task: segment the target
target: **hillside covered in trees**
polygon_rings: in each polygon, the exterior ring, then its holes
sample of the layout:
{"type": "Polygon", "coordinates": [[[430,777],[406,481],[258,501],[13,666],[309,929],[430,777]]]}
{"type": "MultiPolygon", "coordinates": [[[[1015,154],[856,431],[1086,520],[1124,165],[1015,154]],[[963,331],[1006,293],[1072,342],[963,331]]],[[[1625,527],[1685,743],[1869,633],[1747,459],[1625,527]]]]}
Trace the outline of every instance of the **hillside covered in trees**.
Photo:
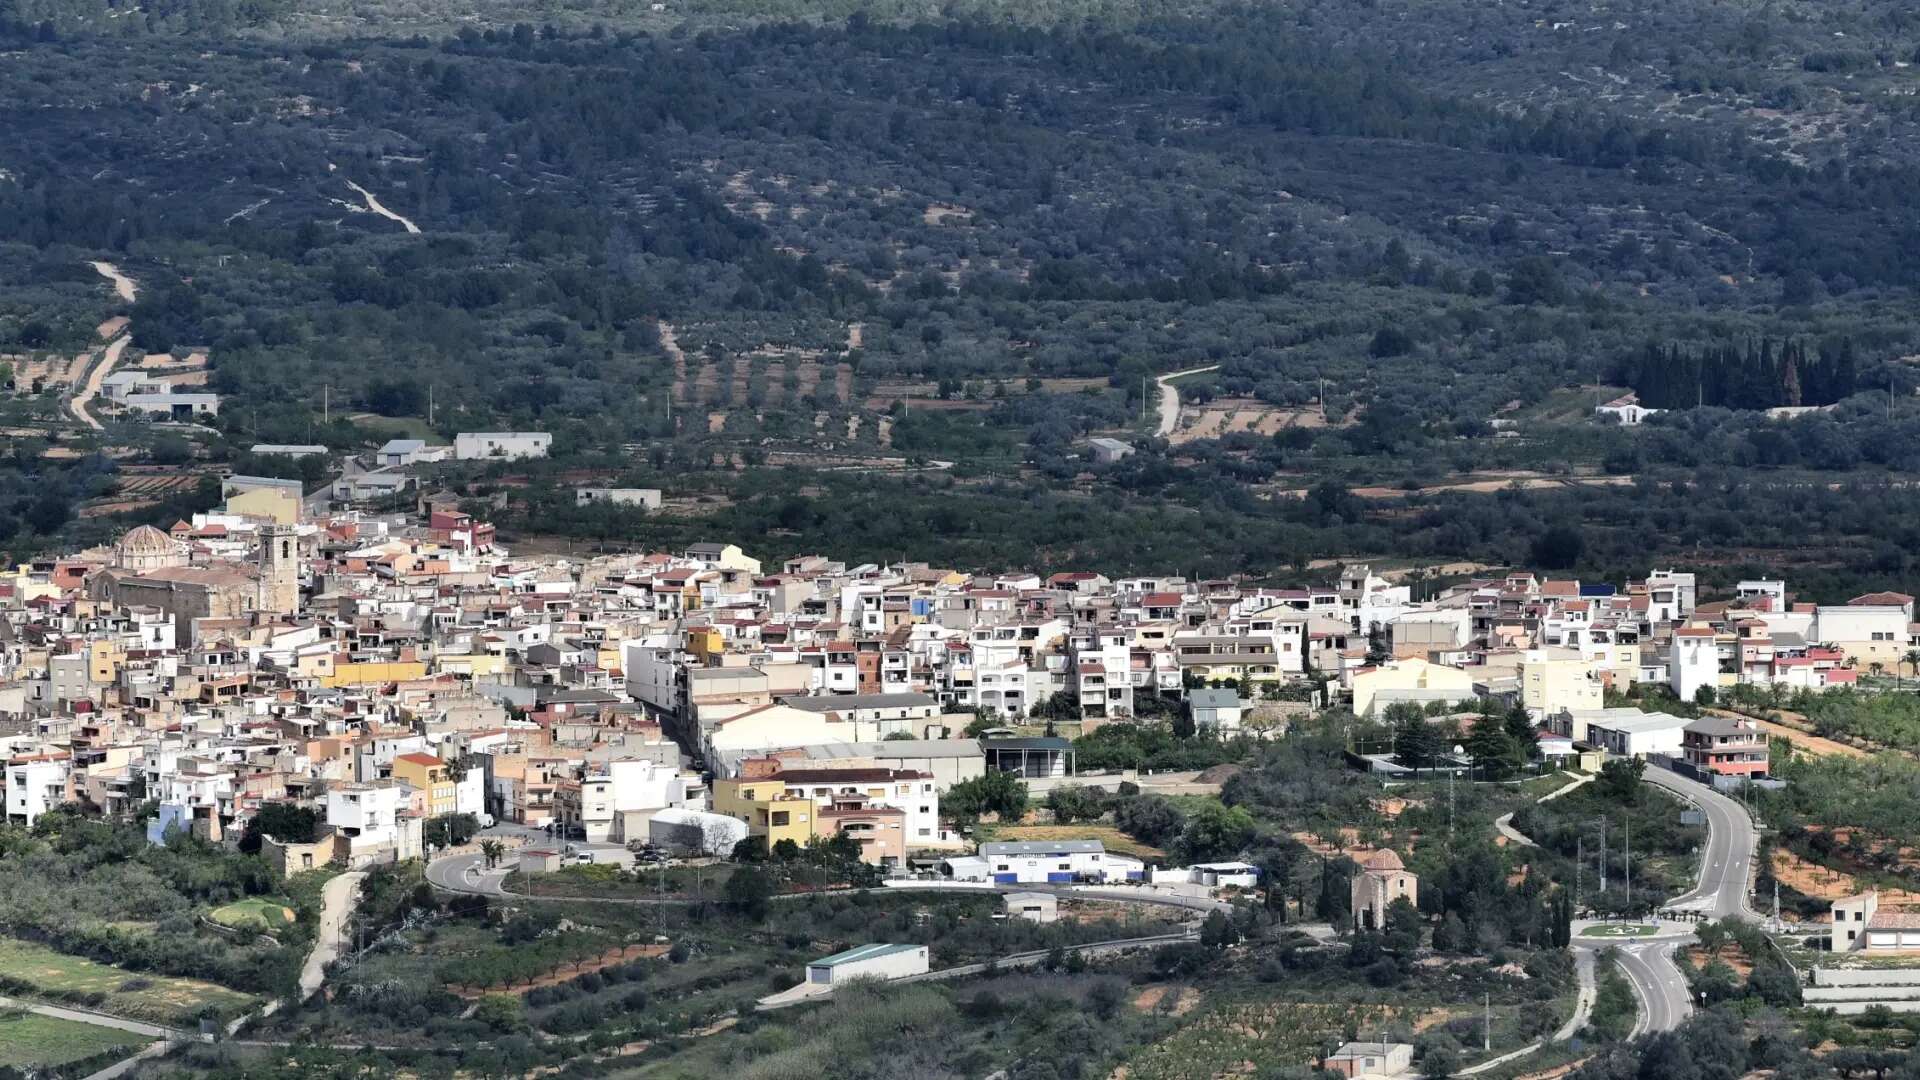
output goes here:
{"type": "MultiPolygon", "coordinates": [[[[583,3],[536,26],[506,8],[201,2],[124,8],[89,0],[5,0],[9,110],[0,120],[0,352],[19,368],[87,348],[108,315],[127,314],[136,348],[205,353],[224,410],[209,431],[72,430],[56,384],[17,383],[5,411],[22,432],[0,498],[0,547],[21,555],[124,527],[127,518],[73,515],[119,488],[128,443],[147,458],[291,469],[242,454],[256,441],[364,449],[395,435],[520,428],[555,432],[553,463],[448,476],[512,533],[634,544],[725,530],[799,551],[849,539],[848,518],[878,493],[902,512],[851,529],[868,556],[1137,566],[1179,551],[1217,570],[1283,575],[1316,558],[1362,555],[1524,561],[1555,527],[1581,534],[1553,557],[1596,572],[1653,559],[1682,536],[1731,548],[1728,563],[1789,562],[1838,581],[1904,582],[1902,496],[1872,522],[1794,516],[1837,482],[1898,492],[1920,464],[1914,100],[1899,90],[1920,32],[1895,4],[1873,3],[1793,21],[1700,3],[1626,3],[1576,35],[1539,11],[1444,4],[1150,5],[1084,0],[1048,5],[781,4],[704,0],[661,12],[583,3]],[[572,505],[565,476],[665,487],[677,505],[652,518],[572,505]],[[1591,407],[1629,388],[1666,413],[1631,431],[1594,424],[1591,407]],[[1158,438],[1156,375],[1196,369],[1180,390],[1191,411],[1169,441],[1158,438]],[[141,283],[135,303],[118,304],[87,262],[108,258],[141,283]],[[1109,467],[1087,460],[1086,437],[1128,438],[1140,452],[1109,467]],[[1757,412],[1780,405],[1834,407],[1791,420],[1757,412]],[[1027,513],[987,535],[1005,506],[1027,513]]],[[[130,515],[180,514],[204,494],[185,489],[130,515]]]]}

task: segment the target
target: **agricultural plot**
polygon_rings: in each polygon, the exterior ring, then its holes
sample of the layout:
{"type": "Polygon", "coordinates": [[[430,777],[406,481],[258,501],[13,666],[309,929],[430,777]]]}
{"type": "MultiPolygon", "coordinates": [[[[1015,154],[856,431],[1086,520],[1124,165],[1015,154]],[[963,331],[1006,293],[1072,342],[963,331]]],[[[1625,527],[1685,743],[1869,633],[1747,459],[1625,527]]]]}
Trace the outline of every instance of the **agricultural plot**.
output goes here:
{"type": "Polygon", "coordinates": [[[1180,427],[1168,439],[1176,445],[1245,432],[1268,438],[1288,428],[1320,428],[1349,426],[1353,422],[1351,416],[1330,425],[1319,407],[1313,406],[1280,408],[1255,399],[1217,399],[1204,404],[1182,406],[1180,427]]]}
{"type": "Polygon", "coordinates": [[[95,1025],[38,1015],[21,1010],[0,1010],[0,1068],[15,1069],[31,1074],[40,1069],[56,1067],[113,1051],[127,1051],[149,1040],[132,1033],[95,1025]]]}
{"type": "Polygon", "coordinates": [[[55,951],[40,945],[11,939],[0,939],[0,983],[16,993],[35,993],[57,1000],[81,1003],[107,1012],[172,1025],[189,1023],[210,1009],[224,1016],[237,1014],[253,1002],[252,996],[204,981],[136,972],[55,951]]]}
{"type": "Polygon", "coordinates": [[[1363,1029],[1387,1018],[1388,1009],[1369,1006],[1339,1006],[1276,1002],[1236,1002],[1218,1005],[1172,1035],[1142,1050],[1125,1065],[1129,1080],[1204,1080],[1249,1072],[1263,1064],[1309,1064],[1350,1025],[1363,1029]]]}

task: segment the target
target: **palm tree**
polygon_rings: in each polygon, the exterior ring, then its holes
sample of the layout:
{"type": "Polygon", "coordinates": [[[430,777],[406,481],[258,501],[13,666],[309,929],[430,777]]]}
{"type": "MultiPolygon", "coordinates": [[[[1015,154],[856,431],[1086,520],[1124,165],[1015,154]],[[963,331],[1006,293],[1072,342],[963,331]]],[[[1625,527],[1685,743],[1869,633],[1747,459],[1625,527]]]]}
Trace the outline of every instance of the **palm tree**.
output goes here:
{"type": "Polygon", "coordinates": [[[1903,654],[1902,660],[1906,664],[1908,673],[1920,678],[1920,648],[1911,648],[1903,654]]]}
{"type": "Polygon", "coordinates": [[[487,868],[490,869],[498,865],[504,854],[505,846],[503,842],[497,839],[488,838],[481,840],[479,845],[487,868]]]}
{"type": "Polygon", "coordinates": [[[1877,679],[1884,675],[1885,665],[1879,661],[1874,661],[1869,664],[1869,671],[1872,676],[1877,679]]]}

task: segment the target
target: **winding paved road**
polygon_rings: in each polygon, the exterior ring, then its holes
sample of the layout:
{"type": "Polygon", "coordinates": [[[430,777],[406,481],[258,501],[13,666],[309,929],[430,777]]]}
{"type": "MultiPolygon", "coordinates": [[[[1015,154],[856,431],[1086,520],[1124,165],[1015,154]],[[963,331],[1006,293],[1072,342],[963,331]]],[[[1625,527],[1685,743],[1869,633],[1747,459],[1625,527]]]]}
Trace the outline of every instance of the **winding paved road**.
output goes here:
{"type": "Polygon", "coordinates": [[[1643,779],[1672,792],[1704,813],[1710,833],[1701,857],[1700,879],[1696,888],[1674,899],[1669,906],[1675,910],[1694,912],[1713,918],[1737,918],[1758,921],[1759,917],[1749,904],[1757,836],[1755,824],[1740,803],[1708,787],[1661,768],[1649,767],[1643,779]]]}
{"type": "Polygon", "coordinates": [[[1180,411],[1179,393],[1171,381],[1184,377],[1219,370],[1219,364],[1160,375],[1156,380],[1160,393],[1160,405],[1156,435],[1164,439],[1170,437],[1177,428],[1180,411]]]}
{"type": "MultiPolygon", "coordinates": [[[[1654,766],[1644,773],[1644,778],[1704,812],[1709,829],[1696,888],[1675,898],[1667,909],[1715,919],[1732,918],[1759,921],[1749,902],[1757,831],[1741,804],[1709,787],[1654,766]]],[[[1616,962],[1633,987],[1639,1006],[1634,1035],[1675,1029],[1692,1014],[1689,986],[1671,956],[1674,949],[1694,936],[1694,923],[1660,920],[1655,936],[1630,939],[1613,939],[1584,936],[1582,931],[1596,923],[1576,923],[1573,946],[1582,984],[1580,1003],[1573,1018],[1554,1036],[1555,1041],[1567,1038],[1588,1020],[1593,998],[1595,953],[1613,945],[1616,962]]],[[[1512,827],[1510,813],[1495,821],[1496,829],[1513,843],[1532,846],[1532,840],[1512,827]]],[[[1463,1075],[1497,1065],[1520,1055],[1523,1050],[1463,1071],[1463,1075]]],[[[1537,801],[1545,802],[1580,785],[1576,782],[1537,801]]]]}
{"type": "Polygon", "coordinates": [[[1688,933],[1683,937],[1662,936],[1618,947],[1615,954],[1618,965],[1629,981],[1639,1003],[1638,1018],[1631,1034],[1635,1036],[1677,1028],[1691,1015],[1692,1007],[1687,984],[1671,956],[1673,950],[1692,934],[1688,933]]]}
{"type": "MultiPolygon", "coordinates": [[[[1704,785],[1662,768],[1649,767],[1644,774],[1645,781],[1665,789],[1704,813],[1709,834],[1701,854],[1700,877],[1695,888],[1673,899],[1667,908],[1711,919],[1732,918],[1758,922],[1750,901],[1757,829],[1740,803],[1704,785]]],[[[1675,1029],[1688,1019],[1693,1009],[1688,983],[1672,958],[1673,949],[1693,938],[1694,923],[1660,921],[1658,936],[1616,942],[1616,961],[1631,984],[1640,1005],[1635,1035],[1675,1029]]],[[[1575,937],[1577,948],[1602,949],[1604,939],[1575,937]]]]}

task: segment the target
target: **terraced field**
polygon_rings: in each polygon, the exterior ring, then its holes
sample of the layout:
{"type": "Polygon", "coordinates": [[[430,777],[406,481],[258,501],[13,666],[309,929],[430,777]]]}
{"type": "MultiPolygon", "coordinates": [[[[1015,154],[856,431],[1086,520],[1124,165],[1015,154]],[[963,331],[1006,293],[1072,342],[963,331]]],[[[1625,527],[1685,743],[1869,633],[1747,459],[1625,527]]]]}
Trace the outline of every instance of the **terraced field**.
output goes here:
{"type": "Polygon", "coordinates": [[[125,1050],[147,1041],[138,1035],[100,1026],[33,1014],[22,1010],[0,1010],[0,1068],[17,1069],[30,1075],[34,1070],[59,1066],[109,1051],[125,1050]]]}
{"type": "Polygon", "coordinates": [[[236,1014],[254,1002],[253,996],[208,982],[137,972],[61,953],[40,945],[12,939],[0,939],[0,977],[6,978],[10,992],[37,991],[52,999],[83,1003],[106,1012],[168,1024],[182,1024],[193,1020],[210,1007],[224,1016],[236,1014]]]}

